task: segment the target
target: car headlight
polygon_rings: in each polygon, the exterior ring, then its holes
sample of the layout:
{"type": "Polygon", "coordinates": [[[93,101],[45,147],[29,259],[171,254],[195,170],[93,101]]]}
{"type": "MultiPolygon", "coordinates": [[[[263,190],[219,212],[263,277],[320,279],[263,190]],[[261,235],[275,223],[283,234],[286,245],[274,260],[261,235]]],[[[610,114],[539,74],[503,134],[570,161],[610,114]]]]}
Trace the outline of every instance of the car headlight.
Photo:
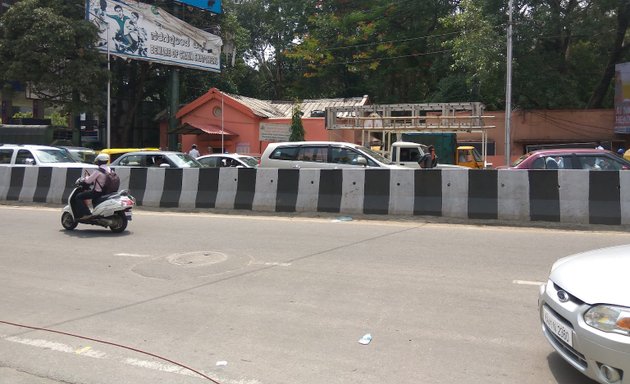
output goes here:
{"type": "Polygon", "coordinates": [[[623,335],[630,336],[630,308],[607,305],[597,305],[588,310],[584,315],[585,322],[590,326],[602,331],[621,334],[623,335]]]}

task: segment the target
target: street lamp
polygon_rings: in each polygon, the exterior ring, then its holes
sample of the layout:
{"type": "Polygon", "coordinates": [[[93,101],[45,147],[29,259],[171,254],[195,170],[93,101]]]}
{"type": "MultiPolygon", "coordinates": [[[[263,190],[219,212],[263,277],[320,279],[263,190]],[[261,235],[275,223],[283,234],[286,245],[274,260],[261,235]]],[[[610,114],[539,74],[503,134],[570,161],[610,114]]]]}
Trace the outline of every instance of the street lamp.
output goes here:
{"type": "Polygon", "coordinates": [[[512,72],[512,22],[513,0],[509,0],[508,11],[507,41],[507,58],[506,91],[505,130],[505,151],[506,165],[510,167],[511,159],[511,114],[512,72]]]}

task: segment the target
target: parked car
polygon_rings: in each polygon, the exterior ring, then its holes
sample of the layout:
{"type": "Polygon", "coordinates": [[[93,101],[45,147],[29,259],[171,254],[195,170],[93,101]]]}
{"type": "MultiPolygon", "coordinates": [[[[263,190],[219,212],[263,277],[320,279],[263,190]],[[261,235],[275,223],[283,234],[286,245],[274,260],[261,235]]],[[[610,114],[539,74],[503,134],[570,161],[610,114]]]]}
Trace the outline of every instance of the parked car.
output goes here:
{"type": "Polygon", "coordinates": [[[255,157],[233,153],[231,154],[212,154],[199,157],[196,160],[206,167],[229,167],[252,168],[258,168],[258,161],[255,157]]]}
{"type": "Polygon", "coordinates": [[[199,162],[187,154],[181,152],[165,151],[142,151],[140,152],[131,152],[123,154],[111,163],[111,167],[150,167],[173,168],[199,168],[203,167],[199,162]]]}
{"type": "Polygon", "coordinates": [[[87,163],[92,164],[94,160],[98,154],[95,150],[86,147],[66,146],[57,146],[60,148],[67,151],[72,158],[79,162],[87,163]]]}
{"type": "Polygon", "coordinates": [[[161,149],[157,148],[107,148],[102,150],[101,149],[100,153],[104,153],[109,155],[110,157],[110,162],[112,162],[122,155],[126,153],[132,152],[147,151],[158,151],[161,149]]]}
{"type": "Polygon", "coordinates": [[[356,144],[341,142],[312,141],[307,142],[286,142],[270,143],[261,156],[260,167],[283,168],[351,168],[355,167],[386,168],[407,169],[404,167],[393,164],[391,160],[370,149],[356,144]]]}
{"type": "MultiPolygon", "coordinates": [[[[624,159],[607,150],[580,148],[572,149],[549,149],[533,151],[523,155],[513,163],[510,169],[577,169],[600,170],[612,170],[614,171],[630,169],[630,161],[624,159]]],[[[499,169],[507,167],[496,167],[499,169]]]]}
{"type": "Polygon", "coordinates": [[[19,167],[38,166],[72,168],[96,168],[95,164],[87,164],[76,161],[66,150],[57,147],[37,145],[24,145],[4,144],[0,146],[0,166],[15,166],[19,167]]]}
{"type": "Polygon", "coordinates": [[[553,264],[548,282],[540,288],[539,310],[543,334],[560,356],[578,370],[597,382],[605,384],[630,384],[630,312],[630,280],[627,275],[630,265],[630,245],[595,250],[563,258],[553,264]]]}

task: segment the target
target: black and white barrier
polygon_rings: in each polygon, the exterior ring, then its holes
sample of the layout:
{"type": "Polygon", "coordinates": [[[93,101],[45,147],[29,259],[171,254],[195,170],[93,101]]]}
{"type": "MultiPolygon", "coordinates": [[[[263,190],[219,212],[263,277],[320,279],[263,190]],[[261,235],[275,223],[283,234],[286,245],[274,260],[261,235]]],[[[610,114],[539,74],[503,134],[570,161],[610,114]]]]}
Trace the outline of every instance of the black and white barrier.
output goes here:
{"type": "MultiPolygon", "coordinates": [[[[456,170],[304,169],[299,170],[263,168],[257,169],[233,168],[183,169],[120,169],[116,171],[121,179],[121,189],[128,189],[140,206],[197,209],[234,209],[275,212],[327,212],[345,214],[420,215],[472,219],[487,219],[517,221],[543,221],[582,224],[630,225],[630,171],[613,172],[609,171],[553,170],[540,171],[512,170],[456,170]]],[[[0,201],[65,203],[76,179],[81,176],[82,169],[71,169],[39,167],[0,167],[0,201]]]]}

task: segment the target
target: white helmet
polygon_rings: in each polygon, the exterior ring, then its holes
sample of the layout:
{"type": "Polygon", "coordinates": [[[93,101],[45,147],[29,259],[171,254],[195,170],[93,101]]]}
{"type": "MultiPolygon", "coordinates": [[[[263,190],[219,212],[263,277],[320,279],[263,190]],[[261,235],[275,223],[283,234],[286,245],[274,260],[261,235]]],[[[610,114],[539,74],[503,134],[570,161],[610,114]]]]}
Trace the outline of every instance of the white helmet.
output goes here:
{"type": "Polygon", "coordinates": [[[100,165],[109,163],[110,159],[110,157],[108,154],[102,153],[98,155],[97,155],[94,161],[95,164],[100,165]]]}

